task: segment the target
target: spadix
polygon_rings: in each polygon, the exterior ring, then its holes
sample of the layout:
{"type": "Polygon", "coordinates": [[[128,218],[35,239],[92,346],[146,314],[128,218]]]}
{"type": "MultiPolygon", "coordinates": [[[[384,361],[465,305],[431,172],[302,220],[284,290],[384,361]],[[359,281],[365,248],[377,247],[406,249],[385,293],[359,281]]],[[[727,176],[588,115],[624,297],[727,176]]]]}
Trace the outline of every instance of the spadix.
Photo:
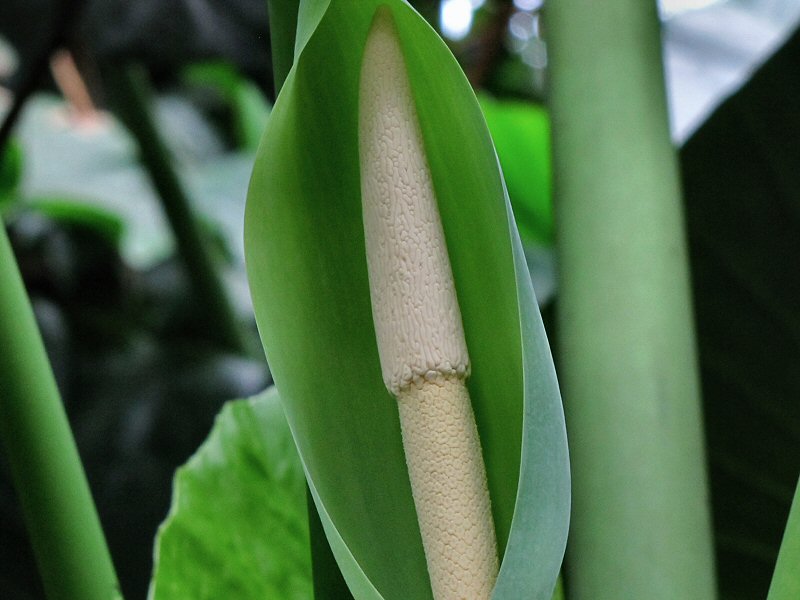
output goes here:
{"type": "Polygon", "coordinates": [[[359,143],[363,216],[372,310],[384,384],[397,399],[407,466],[435,600],[488,600],[497,576],[498,564],[495,535],[480,443],[466,383],[470,364],[447,248],[402,52],[389,8],[378,9],[365,46],[359,89],[359,143]]]}

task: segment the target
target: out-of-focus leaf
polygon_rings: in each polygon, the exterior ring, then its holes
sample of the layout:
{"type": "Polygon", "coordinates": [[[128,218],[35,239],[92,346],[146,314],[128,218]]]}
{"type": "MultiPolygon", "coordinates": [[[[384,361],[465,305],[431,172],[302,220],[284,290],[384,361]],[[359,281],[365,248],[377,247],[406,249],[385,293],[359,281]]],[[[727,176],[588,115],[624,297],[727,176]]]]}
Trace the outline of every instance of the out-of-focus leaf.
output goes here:
{"type": "Polygon", "coordinates": [[[270,109],[261,91],[252,83],[246,81],[236,90],[235,104],[237,119],[237,127],[243,148],[255,151],[260,141],[270,109]]]}
{"type": "Polygon", "coordinates": [[[13,140],[8,143],[2,156],[0,156],[0,212],[13,201],[23,173],[23,155],[21,146],[17,141],[13,140]]]}
{"type": "Polygon", "coordinates": [[[111,243],[118,246],[121,242],[125,229],[124,222],[120,216],[101,207],[71,199],[52,197],[39,197],[26,200],[26,206],[64,224],[73,224],[89,228],[106,238],[111,243]]]}
{"type": "Polygon", "coordinates": [[[752,78],[739,92],[726,101],[680,150],[688,226],[709,459],[718,570],[721,597],[734,600],[765,597],[800,469],[800,268],[800,114],[795,108],[800,89],[797,65],[800,60],[800,34],[796,34],[752,78]]]}
{"type": "MultiPolygon", "coordinates": [[[[67,198],[74,202],[100,208],[119,216],[124,224],[120,249],[126,262],[136,268],[148,268],[168,258],[173,252],[172,237],[152,187],[138,163],[136,153],[126,130],[110,118],[95,125],[93,129],[65,127],[62,119],[63,104],[48,96],[36,96],[30,100],[18,126],[19,137],[26,155],[25,175],[19,191],[22,207],[31,198],[67,198]]],[[[177,167],[191,194],[198,214],[218,224],[240,267],[243,263],[242,224],[247,182],[253,159],[250,153],[219,153],[223,145],[212,128],[188,102],[173,97],[160,98],[158,116],[171,150],[178,158],[177,167]]],[[[249,300],[242,305],[249,311],[249,300]]],[[[242,286],[247,287],[242,274],[242,286]]]]}
{"type": "Polygon", "coordinates": [[[261,137],[269,112],[269,106],[259,88],[240,74],[232,64],[216,61],[191,65],[184,71],[184,79],[190,83],[214,87],[224,97],[234,114],[234,128],[238,143],[243,149],[255,150],[261,137]]]}
{"type": "Polygon", "coordinates": [[[156,539],[155,568],[150,595],[153,600],[216,600],[223,598],[254,600],[273,598],[284,600],[308,600],[313,597],[303,471],[275,390],[271,389],[255,398],[230,402],[222,410],[208,438],[193,457],[176,473],[171,511],[156,539]]]}
{"type": "Polygon", "coordinates": [[[553,238],[553,225],[549,118],[543,107],[518,101],[501,101],[482,94],[479,100],[498,155],[517,224],[523,243],[535,243],[541,245],[551,245],[553,238]]]}
{"type": "Polygon", "coordinates": [[[494,152],[476,100],[450,52],[423,20],[404,2],[334,0],[300,4],[295,60],[270,117],[251,182],[245,231],[248,272],[261,335],[325,530],[344,575],[356,599],[431,599],[429,580],[405,464],[396,404],[382,383],[370,303],[360,199],[357,117],[358,82],[364,42],[377,5],[386,4],[391,9],[402,44],[444,228],[472,364],[469,386],[485,458],[497,533],[504,557],[495,598],[551,598],[564,547],[569,507],[569,479],[563,415],[552,361],[494,152]]]}

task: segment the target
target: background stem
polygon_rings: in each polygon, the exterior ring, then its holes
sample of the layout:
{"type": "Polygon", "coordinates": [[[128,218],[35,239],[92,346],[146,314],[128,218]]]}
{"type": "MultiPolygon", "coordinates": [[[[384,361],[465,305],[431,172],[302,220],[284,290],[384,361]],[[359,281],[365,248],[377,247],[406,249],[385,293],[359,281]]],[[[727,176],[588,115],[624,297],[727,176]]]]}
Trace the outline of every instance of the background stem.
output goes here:
{"type": "Polygon", "coordinates": [[[546,6],[551,64],[551,92],[557,244],[561,274],[559,306],[561,373],[570,443],[573,479],[573,519],[567,557],[567,589],[570,599],[704,599],[716,597],[698,377],[680,186],[675,154],[669,135],[656,3],[639,0],[610,0],[600,3],[571,0],[555,0],[546,6]]]}
{"type": "Polygon", "coordinates": [[[202,232],[185,191],[172,164],[172,159],[159,133],[151,112],[149,87],[144,71],[129,65],[107,69],[104,77],[119,116],[128,128],[138,144],[141,162],[147,171],[155,187],[176,240],[178,252],[184,263],[198,303],[204,308],[208,321],[209,332],[222,344],[230,350],[244,354],[249,348],[225,291],[220,275],[204,241],[202,232]]]}
{"type": "Polygon", "coordinates": [[[9,463],[47,595],[50,600],[109,600],[121,597],[116,576],[78,453],[34,317],[5,229],[0,225],[0,416],[0,438],[9,463]]]}

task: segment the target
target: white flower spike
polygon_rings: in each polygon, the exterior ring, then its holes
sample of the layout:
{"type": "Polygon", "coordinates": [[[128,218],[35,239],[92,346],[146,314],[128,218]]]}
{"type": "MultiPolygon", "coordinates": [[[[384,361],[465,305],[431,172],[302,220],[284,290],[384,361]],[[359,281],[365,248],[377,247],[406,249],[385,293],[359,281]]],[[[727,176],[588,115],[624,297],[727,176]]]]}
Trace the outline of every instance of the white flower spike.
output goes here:
{"type": "Polygon", "coordinates": [[[444,235],[399,39],[388,6],[377,10],[366,44],[361,72],[359,106],[359,133],[362,203],[372,307],[383,378],[388,391],[397,399],[407,465],[435,600],[489,600],[497,576],[498,564],[495,533],[480,443],[466,383],[471,368],[444,235]]]}

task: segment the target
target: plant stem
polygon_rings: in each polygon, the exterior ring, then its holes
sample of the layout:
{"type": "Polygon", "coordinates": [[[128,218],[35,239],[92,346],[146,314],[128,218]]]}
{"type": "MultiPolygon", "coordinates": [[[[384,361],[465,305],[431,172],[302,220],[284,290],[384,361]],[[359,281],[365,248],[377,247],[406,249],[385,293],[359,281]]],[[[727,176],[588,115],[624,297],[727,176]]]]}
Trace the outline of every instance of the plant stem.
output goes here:
{"type": "Polygon", "coordinates": [[[150,95],[145,73],[130,65],[122,68],[107,69],[105,77],[115,102],[118,114],[138,143],[140,158],[156,189],[169,223],[175,236],[178,251],[184,263],[198,302],[204,308],[209,324],[209,330],[213,332],[217,340],[229,349],[243,354],[247,353],[249,346],[238,323],[213,260],[204,242],[203,236],[186,193],[173,167],[172,159],[159,133],[150,109],[150,95]]]}
{"type": "Polygon", "coordinates": [[[310,490],[306,487],[306,497],[308,512],[310,548],[311,552],[312,575],[314,591],[314,600],[353,600],[352,595],[336,562],[324,531],[323,526],[312,497],[310,490]]]}
{"type": "Polygon", "coordinates": [[[0,225],[0,361],[0,438],[9,463],[47,595],[50,600],[108,600],[121,597],[116,576],[78,453],[34,317],[5,229],[0,225]]]}
{"type": "Polygon", "coordinates": [[[800,597],[800,572],[797,567],[800,563],[800,482],[798,482],[780,549],[767,600],[793,600],[800,597]]]}
{"type": "Polygon", "coordinates": [[[561,275],[559,304],[561,372],[571,452],[573,480],[573,519],[567,558],[567,587],[571,599],[708,599],[716,596],[699,386],[679,176],[669,134],[656,3],[639,0],[611,0],[593,3],[577,0],[555,0],[546,7],[551,63],[551,95],[557,235],[561,275]]]}
{"type": "Polygon", "coordinates": [[[296,31],[299,6],[299,0],[268,0],[268,6],[273,74],[276,98],[293,64],[294,58],[295,35],[296,31]]]}

